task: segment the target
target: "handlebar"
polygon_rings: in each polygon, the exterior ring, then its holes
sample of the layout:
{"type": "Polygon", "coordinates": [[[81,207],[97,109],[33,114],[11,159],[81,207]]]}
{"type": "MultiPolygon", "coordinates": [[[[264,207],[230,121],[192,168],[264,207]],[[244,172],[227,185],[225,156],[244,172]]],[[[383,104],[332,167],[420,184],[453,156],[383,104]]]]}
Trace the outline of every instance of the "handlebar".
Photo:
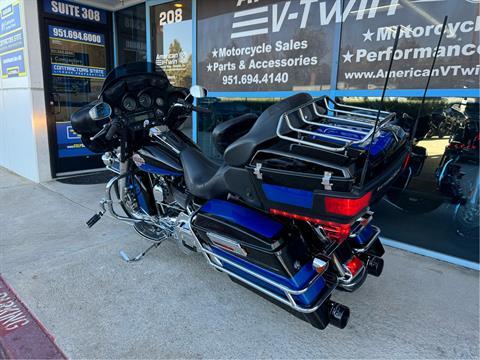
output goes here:
{"type": "MultiPolygon", "coordinates": [[[[205,108],[196,106],[192,104],[184,103],[179,103],[174,104],[169,110],[169,111],[165,117],[161,111],[161,115],[155,112],[156,119],[152,119],[149,125],[156,126],[170,117],[174,108],[182,108],[190,112],[195,111],[199,113],[209,114],[212,110],[205,108]]],[[[105,140],[110,141],[117,133],[121,129],[124,124],[124,121],[121,117],[112,119],[110,123],[106,124],[97,134],[90,138],[91,141],[95,140],[101,136],[105,134],[105,140]]]]}
{"type": "Polygon", "coordinates": [[[211,112],[211,110],[206,108],[199,107],[197,106],[191,105],[191,110],[194,111],[195,111],[199,113],[210,114],[211,112]]]}
{"type": "Polygon", "coordinates": [[[106,140],[109,141],[112,139],[119,129],[120,129],[121,125],[119,121],[119,120],[114,119],[111,124],[105,137],[106,140]]]}

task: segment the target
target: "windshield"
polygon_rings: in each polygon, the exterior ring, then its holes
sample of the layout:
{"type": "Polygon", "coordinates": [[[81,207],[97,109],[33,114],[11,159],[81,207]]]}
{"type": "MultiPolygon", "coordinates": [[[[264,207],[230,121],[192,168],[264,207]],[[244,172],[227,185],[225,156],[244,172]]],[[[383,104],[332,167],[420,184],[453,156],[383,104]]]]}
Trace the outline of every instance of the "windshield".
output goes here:
{"type": "Polygon", "coordinates": [[[119,66],[112,70],[108,75],[103,84],[101,93],[103,93],[105,89],[120,79],[134,75],[140,75],[151,74],[162,78],[168,82],[168,78],[164,71],[153,63],[149,62],[137,62],[119,66]]]}

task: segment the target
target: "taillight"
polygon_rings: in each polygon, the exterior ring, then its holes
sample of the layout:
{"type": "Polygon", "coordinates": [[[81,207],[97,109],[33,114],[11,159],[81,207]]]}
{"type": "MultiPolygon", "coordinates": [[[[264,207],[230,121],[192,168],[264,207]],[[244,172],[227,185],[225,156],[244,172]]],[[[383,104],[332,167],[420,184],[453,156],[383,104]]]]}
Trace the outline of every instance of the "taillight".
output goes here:
{"type": "Polygon", "coordinates": [[[353,199],[333,197],[325,197],[325,209],[328,213],[332,214],[348,216],[354,216],[358,214],[369,205],[371,198],[373,192],[368,192],[363,196],[359,198],[353,199]]]}
{"type": "Polygon", "coordinates": [[[286,217],[298,220],[300,220],[317,224],[322,221],[318,219],[305,216],[280,210],[271,208],[270,211],[272,214],[286,217]]]}
{"type": "Polygon", "coordinates": [[[404,160],[403,164],[402,165],[402,171],[404,171],[407,167],[409,164],[411,157],[411,155],[412,154],[408,153],[404,160]]]}
{"type": "Polygon", "coordinates": [[[276,209],[271,208],[270,211],[271,214],[282,216],[293,219],[309,222],[313,224],[320,225],[324,231],[327,237],[331,240],[338,241],[340,242],[346,239],[350,235],[351,229],[351,224],[344,224],[338,223],[331,221],[327,221],[305,216],[276,209]]]}
{"type": "Polygon", "coordinates": [[[358,271],[360,270],[363,265],[363,263],[357,256],[353,256],[351,260],[346,263],[346,267],[348,268],[352,275],[353,276],[355,276],[358,271]]]}
{"type": "Polygon", "coordinates": [[[340,242],[344,240],[349,237],[351,230],[351,224],[343,224],[330,221],[322,221],[318,223],[322,228],[329,239],[340,242]]]}

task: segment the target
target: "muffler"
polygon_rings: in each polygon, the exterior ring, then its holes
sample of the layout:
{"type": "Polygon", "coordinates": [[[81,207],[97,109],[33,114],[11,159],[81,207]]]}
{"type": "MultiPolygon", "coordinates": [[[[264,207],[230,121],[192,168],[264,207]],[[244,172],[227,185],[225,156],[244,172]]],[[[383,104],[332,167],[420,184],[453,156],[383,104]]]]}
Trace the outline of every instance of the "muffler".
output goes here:
{"type": "Polygon", "coordinates": [[[384,264],[384,260],[381,258],[377,256],[372,255],[368,255],[365,261],[368,274],[373,275],[371,276],[379,277],[381,274],[383,270],[384,264]]]}
{"type": "Polygon", "coordinates": [[[329,318],[330,324],[341,329],[345,328],[348,322],[350,314],[350,309],[346,306],[333,301],[329,301],[327,305],[328,316],[329,318]]]}

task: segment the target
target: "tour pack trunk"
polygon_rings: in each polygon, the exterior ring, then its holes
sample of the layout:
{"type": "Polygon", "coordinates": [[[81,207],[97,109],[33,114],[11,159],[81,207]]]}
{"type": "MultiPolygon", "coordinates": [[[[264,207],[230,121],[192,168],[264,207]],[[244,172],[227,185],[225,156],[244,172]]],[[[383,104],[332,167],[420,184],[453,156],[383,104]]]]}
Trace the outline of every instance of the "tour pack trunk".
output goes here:
{"type": "Polygon", "coordinates": [[[394,124],[395,113],[382,112],[376,125],[377,111],[363,108],[355,108],[335,103],[335,108],[330,107],[331,99],[324,97],[306,103],[285,113],[280,117],[277,130],[278,139],[270,142],[256,152],[247,166],[258,197],[265,210],[277,215],[281,215],[320,224],[324,221],[332,221],[342,224],[351,224],[375,201],[381,197],[401,172],[403,163],[408,160],[409,148],[408,134],[400,127],[394,124]]]}

